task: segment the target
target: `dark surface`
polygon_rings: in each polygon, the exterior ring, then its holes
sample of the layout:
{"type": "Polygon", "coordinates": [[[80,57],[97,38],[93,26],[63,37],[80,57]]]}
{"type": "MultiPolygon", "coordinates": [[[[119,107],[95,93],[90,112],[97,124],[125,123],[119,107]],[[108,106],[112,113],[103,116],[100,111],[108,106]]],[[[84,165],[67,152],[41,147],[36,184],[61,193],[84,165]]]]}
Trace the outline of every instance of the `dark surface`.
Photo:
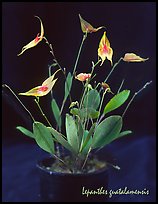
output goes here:
{"type": "MultiPolygon", "coordinates": [[[[133,136],[134,137],[127,142],[126,138],[113,142],[113,144],[109,145],[107,149],[111,151],[115,158],[115,163],[121,167],[120,171],[111,168],[110,172],[109,185],[109,190],[111,189],[116,191],[120,188],[123,189],[126,187],[130,190],[149,190],[149,195],[114,195],[108,200],[111,202],[131,202],[129,201],[138,202],[154,202],[156,199],[156,178],[155,145],[155,138],[152,136],[136,138],[137,137],[133,136]]],[[[2,196],[3,202],[39,202],[39,176],[36,165],[37,160],[41,159],[48,155],[38,148],[36,145],[27,143],[26,144],[20,143],[13,145],[4,145],[3,147],[2,176],[3,180],[2,185],[2,196]]],[[[103,158],[104,156],[104,151],[102,150],[103,158]]]]}

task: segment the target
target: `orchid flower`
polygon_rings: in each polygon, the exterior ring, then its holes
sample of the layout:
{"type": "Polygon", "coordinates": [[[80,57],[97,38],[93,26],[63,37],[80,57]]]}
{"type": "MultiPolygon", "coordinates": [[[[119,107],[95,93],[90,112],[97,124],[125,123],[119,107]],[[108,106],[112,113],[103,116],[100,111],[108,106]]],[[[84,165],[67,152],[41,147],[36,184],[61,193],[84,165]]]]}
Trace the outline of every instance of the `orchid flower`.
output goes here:
{"type": "Polygon", "coordinates": [[[104,82],[102,82],[101,85],[103,89],[107,92],[111,92],[110,93],[114,94],[111,90],[110,86],[106,83],[104,82]]]}
{"type": "Polygon", "coordinates": [[[105,31],[100,41],[98,51],[98,56],[101,58],[102,62],[100,66],[102,65],[106,58],[111,62],[111,66],[113,64],[112,61],[113,50],[110,46],[110,43],[107,37],[106,38],[106,33],[105,31]]]}
{"type": "Polygon", "coordinates": [[[42,40],[44,36],[44,30],[43,25],[41,20],[38,16],[34,16],[36,17],[40,20],[41,26],[41,31],[40,35],[39,32],[34,40],[33,40],[29,43],[23,47],[21,53],[18,54],[19,57],[22,53],[23,55],[23,52],[30,48],[34,47],[35,46],[41,41],[42,41],[42,40]]]}
{"type": "Polygon", "coordinates": [[[80,14],[79,15],[81,26],[82,32],[85,33],[89,33],[96,32],[101,29],[106,27],[102,26],[97,28],[95,28],[89,23],[82,18],[80,14]]]}
{"type": "Polygon", "coordinates": [[[55,84],[57,80],[58,79],[54,79],[56,73],[60,70],[62,69],[58,69],[55,73],[44,81],[41,86],[38,86],[28,91],[23,93],[19,93],[19,95],[32,96],[39,97],[47,95],[51,90],[55,84]]]}
{"type": "Polygon", "coordinates": [[[80,81],[84,81],[90,78],[91,78],[91,74],[83,73],[81,73],[76,76],[74,77],[80,81]]]}
{"type": "Polygon", "coordinates": [[[146,58],[141,58],[141,57],[133,53],[126,53],[123,59],[124,61],[129,62],[143,62],[149,59],[149,58],[144,59],[146,58]]]}

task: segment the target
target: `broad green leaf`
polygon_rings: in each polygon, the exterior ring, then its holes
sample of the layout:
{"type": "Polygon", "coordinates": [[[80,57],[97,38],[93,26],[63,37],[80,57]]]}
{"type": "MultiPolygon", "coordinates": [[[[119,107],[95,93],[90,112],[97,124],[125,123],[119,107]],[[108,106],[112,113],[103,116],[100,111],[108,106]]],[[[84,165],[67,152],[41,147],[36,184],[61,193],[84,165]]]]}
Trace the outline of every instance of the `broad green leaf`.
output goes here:
{"type": "Polygon", "coordinates": [[[70,72],[69,72],[66,79],[65,84],[65,93],[64,100],[66,100],[71,90],[72,82],[72,78],[73,78],[70,72]]]}
{"type": "Polygon", "coordinates": [[[50,153],[50,154],[54,154],[55,153],[54,146],[54,142],[52,136],[50,132],[47,128],[46,126],[39,122],[34,122],[33,125],[33,132],[35,136],[35,139],[38,145],[44,150],[50,153]]]}
{"type": "Polygon", "coordinates": [[[65,136],[60,133],[53,128],[51,127],[47,127],[48,129],[58,142],[68,150],[73,153],[75,153],[71,146],[69,145],[68,141],[64,138],[65,136]]]}
{"type": "Polygon", "coordinates": [[[62,122],[61,119],[60,110],[55,100],[56,99],[52,99],[51,106],[55,119],[60,130],[62,122]]]}
{"type": "Polygon", "coordinates": [[[92,148],[97,148],[102,147],[110,143],[118,137],[122,127],[122,117],[118,115],[113,115],[115,116],[111,116],[105,119],[97,126],[95,131],[94,134],[92,144],[92,148]]]}
{"type": "Polygon", "coordinates": [[[21,126],[17,126],[16,129],[22,132],[23,134],[32,138],[35,138],[34,134],[32,132],[25,128],[21,126]]]}
{"type": "Polygon", "coordinates": [[[80,149],[80,152],[82,152],[82,151],[86,146],[88,143],[92,138],[92,137],[95,127],[96,124],[94,123],[91,127],[89,131],[86,135],[87,136],[83,138],[83,142],[80,149]]]}
{"type": "Polygon", "coordinates": [[[118,135],[118,139],[119,138],[132,133],[132,132],[133,131],[127,130],[122,132],[118,135]]]}
{"type": "Polygon", "coordinates": [[[80,146],[82,141],[84,130],[83,124],[80,118],[78,117],[76,117],[76,121],[77,131],[78,136],[79,146],[80,146]]]}
{"type": "Polygon", "coordinates": [[[107,104],[104,109],[104,114],[106,114],[116,109],[122,105],[128,98],[130,93],[130,90],[124,90],[114,96],[107,104]]]}
{"type": "Polygon", "coordinates": [[[84,98],[83,105],[86,109],[87,107],[90,108],[97,110],[98,106],[99,108],[100,100],[100,96],[99,92],[95,89],[93,89],[89,91],[84,98]]]}
{"type": "Polygon", "coordinates": [[[74,108],[70,110],[70,113],[76,116],[78,116],[76,115],[80,116],[80,112],[78,108],[74,108]]]}
{"type": "MultiPolygon", "coordinates": [[[[87,108],[87,110],[85,110],[88,115],[88,119],[89,118],[95,119],[98,118],[99,114],[99,111],[97,111],[91,108],[87,108]]],[[[83,109],[83,111],[84,111],[84,110],[83,109]]]]}
{"type": "Polygon", "coordinates": [[[83,137],[83,144],[86,140],[87,141],[86,146],[85,144],[83,149],[82,147],[82,150],[79,155],[81,159],[82,158],[86,158],[85,157],[88,153],[91,147],[92,139],[92,137],[90,137],[89,136],[89,131],[87,130],[85,130],[83,137]],[[88,137],[90,138],[88,139],[87,140],[88,137]]]}
{"type": "Polygon", "coordinates": [[[99,114],[99,112],[92,108],[84,108],[80,109],[76,108],[74,108],[70,110],[70,113],[76,116],[77,115],[82,119],[86,118],[90,118],[94,119],[98,118],[99,114]]]}
{"type": "Polygon", "coordinates": [[[77,127],[75,121],[72,116],[71,116],[68,114],[66,114],[66,133],[68,142],[75,151],[78,152],[79,146],[79,142],[77,132],[77,127]]]}

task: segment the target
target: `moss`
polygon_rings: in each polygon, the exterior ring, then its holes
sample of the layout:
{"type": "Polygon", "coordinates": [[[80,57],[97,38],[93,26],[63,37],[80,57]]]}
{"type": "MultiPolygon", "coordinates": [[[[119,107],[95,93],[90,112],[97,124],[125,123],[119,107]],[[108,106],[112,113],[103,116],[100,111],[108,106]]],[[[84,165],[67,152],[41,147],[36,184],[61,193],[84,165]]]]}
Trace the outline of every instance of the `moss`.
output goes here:
{"type": "Polygon", "coordinates": [[[78,174],[83,173],[91,173],[102,169],[107,168],[107,163],[104,161],[100,160],[96,157],[89,159],[88,160],[85,165],[83,169],[82,168],[83,163],[84,161],[81,162],[80,159],[74,166],[74,162],[73,159],[69,156],[65,156],[63,159],[63,160],[66,164],[66,165],[57,160],[54,161],[51,166],[43,167],[50,171],[52,171],[64,173],[73,173],[70,171],[70,167],[73,171],[73,172],[78,174]]]}

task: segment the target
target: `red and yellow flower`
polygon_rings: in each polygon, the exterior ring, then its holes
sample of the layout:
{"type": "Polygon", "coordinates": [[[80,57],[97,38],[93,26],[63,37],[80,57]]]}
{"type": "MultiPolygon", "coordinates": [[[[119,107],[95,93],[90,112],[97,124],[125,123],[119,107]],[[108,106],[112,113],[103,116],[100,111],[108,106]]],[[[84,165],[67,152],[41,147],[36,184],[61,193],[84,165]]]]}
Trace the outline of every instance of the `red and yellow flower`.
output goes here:
{"type": "Polygon", "coordinates": [[[110,46],[110,43],[106,35],[106,33],[105,31],[100,41],[98,51],[98,56],[101,58],[102,62],[100,66],[101,66],[106,59],[106,58],[111,62],[111,66],[113,64],[112,62],[113,50],[110,46]]]}
{"type": "Polygon", "coordinates": [[[141,58],[141,57],[133,53],[126,53],[123,59],[124,61],[129,62],[143,62],[149,59],[149,58],[144,59],[146,58],[141,58]]]}
{"type": "Polygon", "coordinates": [[[101,84],[102,88],[106,91],[104,92],[109,92],[113,94],[114,94],[111,90],[110,86],[106,83],[104,82],[102,82],[101,84]]]}
{"type": "Polygon", "coordinates": [[[43,25],[41,20],[38,16],[34,16],[36,17],[40,20],[41,26],[41,33],[38,33],[35,39],[33,40],[22,48],[22,51],[17,55],[19,56],[25,52],[26,50],[35,46],[41,41],[42,41],[42,40],[44,36],[44,30],[43,25]]]}
{"type": "Polygon", "coordinates": [[[61,70],[59,68],[55,73],[44,81],[41,86],[38,86],[28,91],[23,93],[19,93],[19,95],[32,96],[39,97],[47,95],[51,90],[55,84],[57,80],[57,78],[55,79],[54,80],[55,74],[59,71],[61,70]]]}
{"type": "Polygon", "coordinates": [[[90,78],[91,78],[91,74],[89,73],[81,73],[76,76],[74,77],[80,81],[85,81],[90,78]]]}
{"type": "Polygon", "coordinates": [[[101,29],[106,27],[102,26],[97,28],[95,28],[89,23],[82,18],[80,14],[79,15],[81,26],[82,32],[85,33],[89,33],[96,32],[101,29]]]}

